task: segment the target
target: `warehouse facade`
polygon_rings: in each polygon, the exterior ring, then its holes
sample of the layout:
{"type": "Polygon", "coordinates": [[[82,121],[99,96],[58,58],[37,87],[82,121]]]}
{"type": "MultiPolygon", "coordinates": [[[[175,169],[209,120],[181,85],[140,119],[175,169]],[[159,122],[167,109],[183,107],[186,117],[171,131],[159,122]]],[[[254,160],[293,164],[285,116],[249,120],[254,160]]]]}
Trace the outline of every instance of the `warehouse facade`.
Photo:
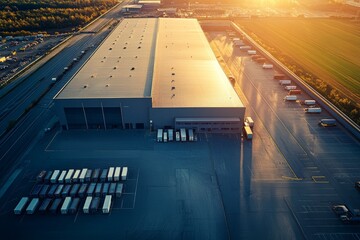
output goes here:
{"type": "Polygon", "coordinates": [[[121,22],[98,48],[83,66],[59,92],[54,98],[57,114],[63,129],[146,129],[169,128],[193,128],[199,132],[240,132],[243,124],[245,109],[216,59],[202,30],[196,19],[144,18],[142,19],[126,19],[121,22]]]}

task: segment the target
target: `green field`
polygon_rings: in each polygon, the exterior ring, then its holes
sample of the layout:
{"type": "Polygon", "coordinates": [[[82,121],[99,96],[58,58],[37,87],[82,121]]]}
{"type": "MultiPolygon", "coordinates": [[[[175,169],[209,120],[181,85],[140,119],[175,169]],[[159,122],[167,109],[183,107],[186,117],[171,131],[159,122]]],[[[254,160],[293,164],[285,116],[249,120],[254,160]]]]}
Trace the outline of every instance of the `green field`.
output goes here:
{"type": "Polygon", "coordinates": [[[360,102],[360,24],[344,20],[326,19],[306,19],[302,18],[292,19],[258,19],[237,20],[236,23],[252,37],[272,53],[276,57],[283,62],[287,62],[290,66],[294,65],[302,69],[303,79],[312,74],[312,80],[308,77],[308,82],[313,81],[313,87],[316,81],[326,83],[325,85],[329,85],[322,93],[329,96],[331,89],[336,89],[341,98],[346,97],[351,100],[353,106],[359,106],[360,102]]]}

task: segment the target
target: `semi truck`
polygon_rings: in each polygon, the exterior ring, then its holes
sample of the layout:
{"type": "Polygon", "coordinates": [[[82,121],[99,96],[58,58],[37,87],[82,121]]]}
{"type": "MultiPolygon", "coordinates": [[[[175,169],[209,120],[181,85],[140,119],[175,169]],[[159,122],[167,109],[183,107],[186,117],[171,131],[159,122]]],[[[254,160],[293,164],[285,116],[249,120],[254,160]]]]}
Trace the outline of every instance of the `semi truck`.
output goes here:
{"type": "Polygon", "coordinates": [[[88,169],[86,173],[85,180],[85,182],[90,182],[91,181],[92,171],[91,169],[88,169]]]}
{"type": "Polygon", "coordinates": [[[243,46],[240,46],[239,49],[242,50],[250,50],[251,48],[251,46],[247,45],[243,46]]]}
{"type": "Polygon", "coordinates": [[[34,214],[38,206],[40,201],[39,202],[39,198],[33,198],[26,209],[26,213],[29,214],[34,214]]]}
{"type": "Polygon", "coordinates": [[[110,185],[110,183],[104,183],[103,186],[101,194],[102,196],[106,196],[108,193],[110,185]]]}
{"type": "Polygon", "coordinates": [[[82,170],[79,169],[75,170],[75,171],[71,181],[75,183],[79,182],[79,179],[81,171],[82,170]]]}
{"type": "Polygon", "coordinates": [[[99,207],[100,203],[100,199],[99,197],[95,197],[91,202],[90,209],[90,213],[96,213],[99,207]]]}
{"type": "Polygon", "coordinates": [[[303,110],[307,113],[321,113],[322,109],[317,107],[315,108],[306,108],[303,110]]]}
{"type": "Polygon", "coordinates": [[[87,183],[83,183],[80,188],[78,192],[78,196],[82,198],[82,197],[86,197],[85,196],[87,192],[87,190],[86,192],[88,184],[87,183]]]}
{"type": "Polygon", "coordinates": [[[287,101],[296,101],[297,100],[297,96],[295,95],[288,95],[284,97],[284,100],[287,101]]]}
{"type": "Polygon", "coordinates": [[[101,174],[100,177],[100,182],[105,182],[107,179],[108,169],[103,169],[101,174]]]}
{"type": "Polygon", "coordinates": [[[276,75],[275,73],[273,79],[276,80],[282,80],[286,79],[286,75],[280,73],[276,73],[276,75]]]}
{"type": "Polygon", "coordinates": [[[62,200],[61,198],[56,198],[52,203],[50,208],[50,212],[54,214],[57,212],[62,200]]]}
{"type": "Polygon", "coordinates": [[[301,90],[294,89],[296,90],[289,90],[289,93],[287,94],[292,95],[300,95],[301,94],[301,90]]]}
{"type": "Polygon", "coordinates": [[[110,209],[112,200],[112,196],[110,195],[106,195],[103,205],[102,210],[103,213],[106,214],[110,212],[110,209]]]}
{"type": "Polygon", "coordinates": [[[108,172],[107,179],[110,183],[111,182],[113,181],[114,169],[115,171],[114,167],[110,167],[108,172]]]}
{"type": "Polygon", "coordinates": [[[121,197],[123,190],[123,183],[118,183],[116,187],[116,192],[115,190],[116,194],[116,197],[119,197],[117,198],[121,197]]]}
{"type": "Polygon", "coordinates": [[[73,174],[74,173],[74,169],[69,169],[66,175],[65,179],[65,183],[71,183],[73,174]]]}
{"type": "Polygon", "coordinates": [[[273,69],[273,64],[265,63],[262,65],[263,70],[264,69],[273,69]]]}
{"type": "Polygon", "coordinates": [[[315,105],[316,103],[316,101],[314,100],[304,100],[303,104],[304,103],[306,105],[315,105]]]}
{"type": "Polygon", "coordinates": [[[193,129],[188,129],[189,142],[190,141],[194,141],[194,133],[193,129]]]}
{"type": "Polygon", "coordinates": [[[100,173],[100,169],[98,168],[94,170],[91,177],[91,181],[93,182],[97,182],[99,179],[100,173]]]}
{"type": "Polygon", "coordinates": [[[87,214],[91,212],[89,211],[92,200],[92,197],[90,196],[88,196],[85,201],[83,208],[83,212],[87,214]]]}
{"type": "Polygon", "coordinates": [[[74,184],[71,189],[70,191],[70,195],[71,197],[75,197],[78,193],[80,186],[80,184],[74,184]]]}
{"type": "Polygon", "coordinates": [[[39,194],[40,199],[41,198],[45,198],[47,195],[49,188],[50,190],[50,185],[44,184],[46,185],[43,185],[39,194]]]}
{"type": "Polygon", "coordinates": [[[29,198],[27,197],[22,197],[19,202],[14,209],[14,214],[18,215],[22,214],[23,211],[29,200],[29,198]]]}
{"type": "Polygon", "coordinates": [[[116,189],[116,185],[118,184],[114,183],[111,183],[109,189],[108,194],[111,195],[115,195],[116,189]]]}
{"type": "Polygon", "coordinates": [[[61,214],[67,214],[68,212],[68,210],[70,206],[72,198],[70,197],[66,197],[61,207],[61,214]]]}
{"type": "Polygon", "coordinates": [[[64,183],[64,182],[66,175],[67,171],[65,170],[63,170],[60,175],[58,179],[59,184],[60,183],[64,183]]]}
{"type": "Polygon", "coordinates": [[[80,201],[80,199],[78,198],[74,198],[71,202],[71,204],[68,210],[68,213],[71,214],[75,214],[78,208],[80,201]]]}
{"type": "Polygon", "coordinates": [[[116,167],[115,169],[114,176],[114,180],[115,182],[120,181],[121,167],[116,167]]]}
{"type": "Polygon", "coordinates": [[[46,174],[46,171],[44,170],[42,170],[38,175],[36,179],[37,182],[40,183],[44,182],[44,178],[46,174]]]}
{"type": "Polygon", "coordinates": [[[128,171],[128,167],[123,167],[121,174],[121,180],[124,181],[127,179],[128,171]]]}
{"type": "Polygon", "coordinates": [[[251,140],[253,135],[251,128],[247,126],[244,126],[244,134],[246,138],[246,139],[251,140]]]}
{"type": "Polygon", "coordinates": [[[254,122],[252,118],[251,117],[247,117],[246,116],[245,121],[249,126],[249,127],[253,128],[254,126],[254,122]]]}
{"type": "Polygon", "coordinates": [[[185,128],[181,128],[180,131],[180,137],[182,142],[185,142],[187,140],[186,129],[185,128]]]}
{"type": "Polygon", "coordinates": [[[53,173],[52,171],[47,171],[47,172],[44,178],[44,182],[46,183],[50,183],[50,180],[53,173]]]}
{"type": "Polygon", "coordinates": [[[319,125],[324,126],[322,127],[327,127],[336,126],[336,120],[334,119],[322,119],[319,121],[319,125]]]}
{"type": "Polygon", "coordinates": [[[282,85],[290,85],[291,84],[291,80],[279,80],[279,84],[282,85]]]}
{"type": "Polygon", "coordinates": [[[81,171],[79,178],[79,180],[81,183],[85,182],[85,180],[86,174],[88,169],[87,168],[83,168],[81,171]]]}
{"type": "Polygon", "coordinates": [[[101,196],[102,185],[104,184],[100,183],[97,183],[95,188],[94,195],[98,197],[101,196]]]}
{"type": "Polygon", "coordinates": [[[51,185],[50,189],[47,194],[47,196],[52,197],[56,196],[55,195],[55,192],[58,186],[58,184],[53,184],[55,185],[51,185]]]}
{"type": "Polygon", "coordinates": [[[173,129],[168,129],[168,139],[169,141],[173,141],[174,139],[174,133],[173,129]]]}
{"type": "Polygon", "coordinates": [[[61,197],[62,190],[64,186],[63,184],[59,184],[54,194],[55,197],[61,197]]]}
{"type": "Polygon", "coordinates": [[[51,184],[52,183],[56,183],[59,176],[60,175],[60,171],[58,170],[54,170],[54,171],[50,179],[51,184]]]}
{"type": "Polygon", "coordinates": [[[287,90],[295,90],[297,87],[293,85],[288,85],[290,86],[285,86],[284,89],[287,90]]]}
{"type": "Polygon", "coordinates": [[[67,197],[69,194],[71,189],[71,185],[70,184],[66,184],[66,186],[65,184],[62,190],[61,197],[67,197]]]}
{"type": "Polygon", "coordinates": [[[257,51],[256,53],[256,50],[249,50],[247,51],[248,55],[256,55],[257,51]]]}
{"type": "Polygon", "coordinates": [[[158,129],[157,134],[157,142],[162,142],[163,140],[163,129],[158,129]]]}
{"type": "Polygon", "coordinates": [[[90,183],[90,184],[86,193],[87,196],[92,196],[94,193],[96,187],[96,183],[90,183]]]}

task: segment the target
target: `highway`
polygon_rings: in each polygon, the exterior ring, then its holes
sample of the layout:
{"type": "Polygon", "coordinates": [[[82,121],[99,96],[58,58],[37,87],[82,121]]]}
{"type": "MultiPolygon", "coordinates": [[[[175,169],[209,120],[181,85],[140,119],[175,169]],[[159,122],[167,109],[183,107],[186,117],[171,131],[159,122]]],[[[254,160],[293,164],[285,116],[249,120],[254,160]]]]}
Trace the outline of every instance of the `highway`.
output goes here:
{"type": "MultiPolygon", "coordinates": [[[[60,90],[77,70],[86,60],[107,35],[111,31],[108,27],[121,17],[120,13],[121,7],[130,1],[123,1],[123,2],[95,21],[84,30],[79,32],[51,53],[30,69],[19,78],[20,83],[11,91],[6,94],[2,93],[0,112],[0,132],[1,136],[0,143],[0,173],[3,181],[10,172],[8,168],[13,168],[14,164],[36,137],[44,128],[49,121],[54,115],[52,101],[53,96],[60,90]],[[25,114],[24,111],[44,93],[46,93],[37,105],[25,114]],[[58,77],[64,73],[64,67],[74,64],[55,84],[50,80],[54,77],[58,77]],[[9,122],[13,121],[19,119],[19,121],[10,132],[6,132],[9,122]],[[86,50],[85,55],[80,52],[86,50]],[[75,57],[78,61],[72,62],[75,57]]],[[[7,91],[5,88],[0,91],[7,91]]]]}

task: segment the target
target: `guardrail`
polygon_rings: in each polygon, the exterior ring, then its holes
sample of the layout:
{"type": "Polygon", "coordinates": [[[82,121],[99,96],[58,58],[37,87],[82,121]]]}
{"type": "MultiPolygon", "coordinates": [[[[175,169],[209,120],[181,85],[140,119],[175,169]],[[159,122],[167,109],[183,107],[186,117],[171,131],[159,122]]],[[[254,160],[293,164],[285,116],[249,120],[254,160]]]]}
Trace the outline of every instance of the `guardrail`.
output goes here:
{"type": "Polygon", "coordinates": [[[360,127],[351,119],[341,111],[333,104],[323,96],[320,94],[307,83],[291,71],[283,64],[279,61],[261,46],[256,42],[248,35],[233,22],[231,22],[231,27],[237,32],[244,35],[247,39],[254,47],[256,49],[260,52],[267,57],[268,60],[290,77],[290,79],[294,81],[311,97],[319,103],[319,105],[329,112],[331,115],[349,131],[360,141],[360,127]]]}

